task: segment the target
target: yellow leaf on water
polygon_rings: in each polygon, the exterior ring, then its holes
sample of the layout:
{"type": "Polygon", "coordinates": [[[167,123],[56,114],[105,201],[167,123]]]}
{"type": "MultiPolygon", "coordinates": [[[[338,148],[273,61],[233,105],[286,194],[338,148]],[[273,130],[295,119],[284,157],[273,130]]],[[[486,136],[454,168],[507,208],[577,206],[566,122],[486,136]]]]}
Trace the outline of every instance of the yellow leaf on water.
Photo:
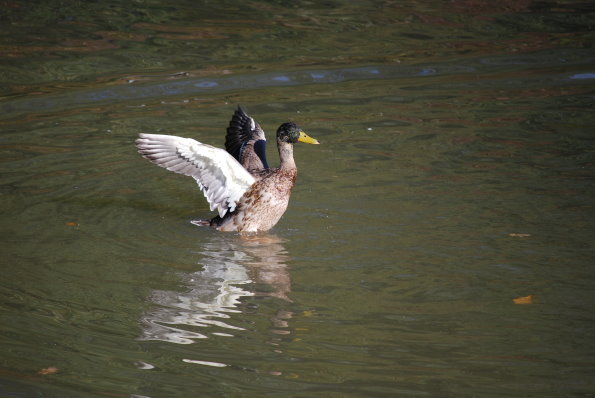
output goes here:
{"type": "Polygon", "coordinates": [[[50,367],[44,368],[38,371],[38,374],[41,375],[47,375],[54,374],[58,372],[58,368],[52,366],[50,367]]]}
{"type": "Polygon", "coordinates": [[[75,222],[66,222],[65,225],[71,227],[75,227],[79,225],[75,222]]]}
{"type": "Polygon", "coordinates": [[[530,295],[526,296],[515,298],[513,300],[514,304],[531,304],[533,303],[534,295],[530,295]]]}

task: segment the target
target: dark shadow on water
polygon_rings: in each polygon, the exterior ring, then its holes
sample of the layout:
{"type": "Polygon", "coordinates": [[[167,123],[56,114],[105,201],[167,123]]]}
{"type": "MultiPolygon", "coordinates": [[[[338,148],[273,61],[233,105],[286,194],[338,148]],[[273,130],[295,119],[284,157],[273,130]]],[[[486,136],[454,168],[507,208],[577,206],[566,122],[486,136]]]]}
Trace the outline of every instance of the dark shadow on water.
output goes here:
{"type": "MultiPolygon", "coordinates": [[[[288,294],[292,288],[286,262],[290,259],[283,245],[283,240],[273,235],[246,237],[231,235],[215,234],[206,242],[202,244],[196,255],[201,257],[199,263],[202,267],[199,271],[183,274],[181,291],[155,290],[147,299],[154,307],[141,316],[142,333],[139,340],[156,340],[181,344],[191,344],[196,339],[203,339],[212,336],[232,336],[237,332],[246,330],[234,322],[233,315],[242,312],[240,307],[243,297],[268,296],[290,301],[288,294]]],[[[273,327],[286,327],[286,319],[291,318],[291,313],[281,311],[273,316],[273,327]]]]}

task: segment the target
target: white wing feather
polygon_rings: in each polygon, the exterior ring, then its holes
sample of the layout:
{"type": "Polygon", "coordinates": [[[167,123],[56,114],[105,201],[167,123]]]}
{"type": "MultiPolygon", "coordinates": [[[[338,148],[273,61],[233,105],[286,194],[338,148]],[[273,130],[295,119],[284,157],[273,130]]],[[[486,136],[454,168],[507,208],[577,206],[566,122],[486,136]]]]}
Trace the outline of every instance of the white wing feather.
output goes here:
{"type": "Polygon", "coordinates": [[[193,139],[168,135],[140,134],[136,142],[137,147],[143,156],[152,162],[171,171],[193,177],[197,182],[210,205],[211,210],[217,209],[221,218],[229,211],[234,211],[238,201],[255,181],[255,180],[242,165],[226,151],[197,141],[193,139]]]}

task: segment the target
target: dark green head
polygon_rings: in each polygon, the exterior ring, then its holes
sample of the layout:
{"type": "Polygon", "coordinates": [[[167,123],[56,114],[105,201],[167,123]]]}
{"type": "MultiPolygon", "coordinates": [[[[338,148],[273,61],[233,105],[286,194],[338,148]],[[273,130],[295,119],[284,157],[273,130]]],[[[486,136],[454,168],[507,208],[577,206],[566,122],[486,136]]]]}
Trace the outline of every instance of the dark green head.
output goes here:
{"type": "Polygon", "coordinates": [[[277,133],[277,139],[282,142],[286,142],[294,144],[298,141],[311,144],[320,144],[317,140],[310,137],[305,133],[293,122],[288,122],[283,124],[278,128],[277,133]]]}

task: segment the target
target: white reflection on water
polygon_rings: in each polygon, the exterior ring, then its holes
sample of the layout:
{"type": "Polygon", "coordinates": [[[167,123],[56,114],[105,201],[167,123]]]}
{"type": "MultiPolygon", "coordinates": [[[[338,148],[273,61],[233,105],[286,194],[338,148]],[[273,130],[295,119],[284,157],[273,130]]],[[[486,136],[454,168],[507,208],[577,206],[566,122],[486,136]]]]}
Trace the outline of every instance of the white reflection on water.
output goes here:
{"type": "MultiPolygon", "coordinates": [[[[220,336],[234,336],[228,332],[245,330],[241,327],[233,324],[230,314],[242,312],[238,308],[242,298],[257,295],[271,296],[290,301],[287,295],[290,291],[291,285],[286,263],[289,258],[280,238],[271,235],[250,237],[224,236],[217,234],[200,249],[202,270],[182,275],[184,291],[155,290],[148,299],[155,306],[141,317],[142,333],[140,340],[157,340],[181,344],[191,344],[196,339],[208,338],[208,334],[220,336]],[[197,327],[206,329],[196,332],[197,327]]],[[[276,327],[285,327],[290,314],[279,314],[274,321],[276,327]]]]}
{"type": "Polygon", "coordinates": [[[182,361],[188,363],[198,364],[201,365],[215,367],[225,367],[229,365],[227,365],[222,363],[209,361],[204,361],[187,359],[183,359],[182,361]]]}

